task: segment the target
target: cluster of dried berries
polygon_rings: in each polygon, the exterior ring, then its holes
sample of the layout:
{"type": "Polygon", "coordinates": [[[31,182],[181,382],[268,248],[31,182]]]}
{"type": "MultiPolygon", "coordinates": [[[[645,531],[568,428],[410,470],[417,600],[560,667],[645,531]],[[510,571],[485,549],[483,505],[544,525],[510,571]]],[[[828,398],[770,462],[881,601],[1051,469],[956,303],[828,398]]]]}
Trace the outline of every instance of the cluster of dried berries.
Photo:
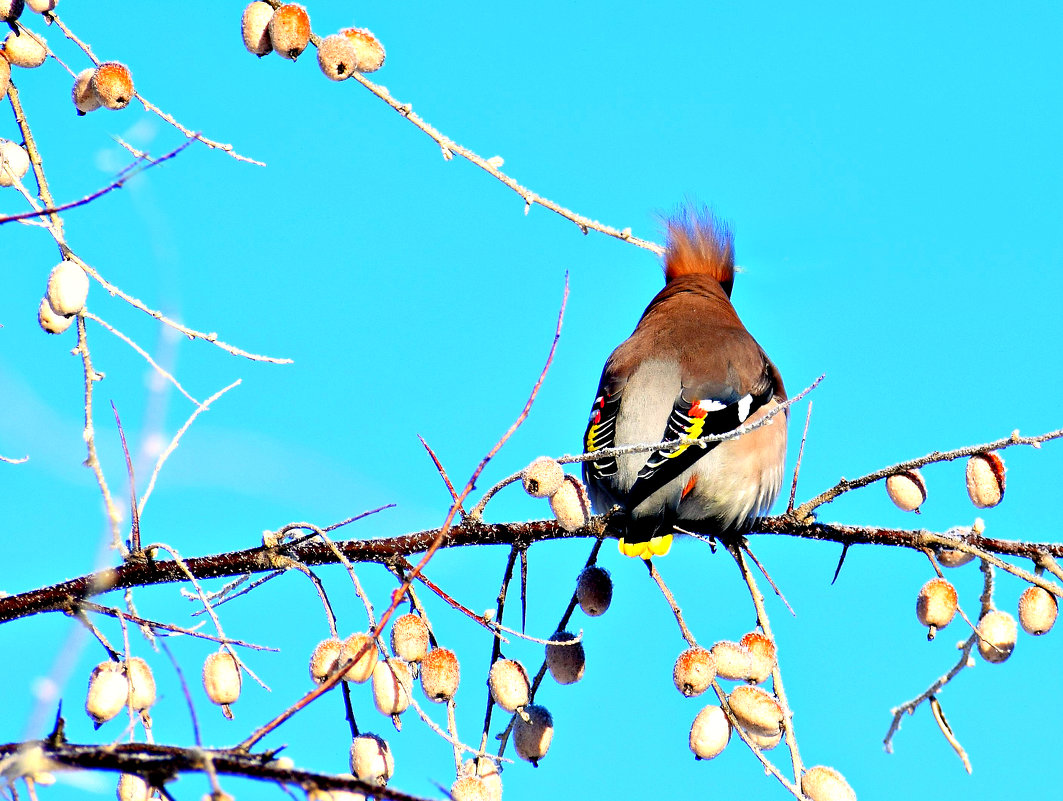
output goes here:
{"type": "MultiPolygon", "coordinates": [[[[381,713],[393,717],[400,715],[410,706],[414,679],[419,677],[422,690],[428,700],[442,704],[453,699],[460,682],[460,666],[453,650],[430,646],[430,631],[420,615],[409,613],[400,616],[392,623],[391,646],[395,656],[381,659],[381,646],[366,632],[355,633],[342,640],[332,637],[320,642],[313,651],[309,665],[310,678],[316,683],[322,684],[343,669],[342,680],[351,683],[371,682],[374,704],[381,713]]],[[[394,773],[394,760],[387,741],[376,733],[362,733],[353,739],[350,754],[352,774],[363,781],[384,785],[394,773]]],[[[317,791],[322,800],[335,791],[317,791]]]]}
{"type": "Polygon", "coordinates": [[[96,666],[90,676],[85,705],[85,709],[97,729],[105,723],[118,715],[123,709],[130,708],[137,713],[145,713],[156,701],[156,687],[152,671],[146,662],[138,657],[133,657],[124,662],[106,661],[96,666]]]}
{"type": "MultiPolygon", "coordinates": [[[[286,59],[296,60],[309,44],[311,33],[310,19],[305,8],[299,4],[287,3],[274,8],[268,3],[257,0],[248,5],[243,12],[241,28],[244,45],[249,52],[260,57],[274,51],[286,59]]],[[[379,40],[367,29],[351,27],[325,37],[318,47],[318,62],[323,73],[332,80],[341,81],[356,73],[370,73],[380,69],[385,60],[385,51],[379,40]]]]}
{"type": "MultiPolygon", "coordinates": [[[[1003,499],[1005,488],[1005,465],[999,454],[992,450],[972,455],[968,460],[966,468],[966,483],[968,494],[973,504],[979,508],[988,508],[998,505],[1003,499]]],[[[927,498],[927,489],[925,480],[919,470],[914,468],[895,473],[887,477],[886,482],[887,493],[894,504],[904,511],[918,511],[927,498]]]]}
{"type": "Polygon", "coordinates": [[[576,477],[565,474],[560,463],[549,457],[536,458],[522,473],[522,480],[525,491],[534,498],[549,498],[552,511],[559,524],[567,531],[575,531],[586,526],[590,519],[590,507],[586,490],[581,481],[576,477]]]}
{"type": "MultiPolygon", "coordinates": [[[[1007,612],[991,609],[981,616],[977,626],[979,654],[988,662],[999,663],[1009,658],[1016,644],[1019,623],[1027,634],[1035,636],[1043,635],[1052,628],[1058,613],[1058,606],[1054,596],[1039,586],[1030,586],[1021,594],[1018,604],[1019,622],[1007,612]]],[[[937,630],[946,627],[958,610],[958,597],[954,586],[946,579],[938,577],[926,582],[917,595],[916,612],[920,623],[928,628],[928,639],[932,639],[937,630]]],[[[968,562],[971,558],[957,559],[951,555],[958,552],[967,558],[971,555],[960,552],[949,551],[938,554],[939,562],[946,567],[956,567],[968,562]]]]}

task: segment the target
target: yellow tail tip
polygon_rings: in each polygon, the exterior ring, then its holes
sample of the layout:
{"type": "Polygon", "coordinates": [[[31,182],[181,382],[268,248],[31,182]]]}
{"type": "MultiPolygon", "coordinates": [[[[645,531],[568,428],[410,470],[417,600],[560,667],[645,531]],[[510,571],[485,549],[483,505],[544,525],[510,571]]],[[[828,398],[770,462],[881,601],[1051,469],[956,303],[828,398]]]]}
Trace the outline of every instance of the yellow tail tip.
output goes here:
{"type": "Polygon", "coordinates": [[[623,537],[619,541],[618,546],[621,553],[629,557],[637,557],[648,560],[655,556],[665,556],[669,551],[672,543],[673,535],[669,534],[652,538],[648,541],[627,543],[623,537]]]}

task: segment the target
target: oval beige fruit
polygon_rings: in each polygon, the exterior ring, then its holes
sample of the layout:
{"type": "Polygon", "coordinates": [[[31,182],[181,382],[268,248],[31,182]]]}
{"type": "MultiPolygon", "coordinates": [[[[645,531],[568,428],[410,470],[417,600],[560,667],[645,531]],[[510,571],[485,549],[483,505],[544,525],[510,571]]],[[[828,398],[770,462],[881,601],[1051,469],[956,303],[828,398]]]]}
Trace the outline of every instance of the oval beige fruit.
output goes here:
{"type": "Polygon", "coordinates": [[[269,32],[269,27],[274,11],[272,6],[261,0],[256,0],[246,7],[242,15],[241,24],[241,34],[246,49],[251,53],[260,57],[268,54],[274,49],[269,32]]]}
{"type": "Polygon", "coordinates": [[[1053,626],[1058,613],[1058,605],[1055,597],[1049,592],[1038,586],[1030,586],[1021,594],[1018,605],[1019,621],[1025,631],[1029,634],[1039,636],[1048,632],[1053,626]]]}
{"type": "Polygon", "coordinates": [[[576,531],[585,526],[589,521],[589,511],[586,499],[586,492],[581,483],[574,476],[566,475],[564,480],[560,487],[550,498],[551,508],[558,522],[563,529],[570,532],[576,531]]]}
{"type": "Polygon", "coordinates": [[[525,708],[527,719],[520,716],[516,717],[513,730],[515,748],[519,757],[534,765],[547,754],[553,735],[553,719],[547,708],[537,705],[530,705],[525,708]]]}
{"type": "Polygon", "coordinates": [[[272,44],[277,53],[283,57],[295,61],[308,45],[311,29],[309,17],[304,7],[294,3],[287,3],[277,7],[272,16],[269,25],[269,33],[272,44]]]}
{"type": "Polygon", "coordinates": [[[966,466],[966,483],[969,496],[977,508],[988,508],[998,505],[1003,499],[1005,488],[1005,468],[1003,460],[997,452],[990,451],[970,456],[966,466]]]}
{"type": "Polygon", "coordinates": [[[711,759],[719,755],[729,742],[731,735],[731,725],[723,709],[717,705],[709,705],[702,709],[696,717],[691,727],[689,738],[689,747],[698,759],[711,759]]]}
{"type": "Polygon", "coordinates": [[[350,764],[352,772],[357,778],[373,784],[385,785],[394,773],[394,759],[388,743],[385,739],[375,734],[367,733],[354,737],[350,751],[350,764]]]}
{"type": "Polygon", "coordinates": [[[1013,651],[1017,640],[1017,625],[1015,620],[1010,614],[997,610],[986,613],[979,621],[977,628],[979,653],[987,661],[993,663],[1001,663],[1008,659],[1013,651]]]}
{"type": "Polygon", "coordinates": [[[753,657],[749,649],[739,643],[731,641],[719,641],[712,646],[711,652],[715,661],[716,675],[722,679],[733,680],[747,680],[753,672],[752,663],[753,657]]]}
{"type": "Polygon", "coordinates": [[[536,498],[548,498],[558,491],[564,480],[564,472],[560,463],[548,456],[541,456],[532,461],[522,473],[522,485],[527,494],[536,498]]]}
{"type": "Polygon", "coordinates": [[[683,651],[677,658],[673,670],[673,681],[677,689],[686,697],[694,697],[701,694],[710,686],[716,675],[716,664],[714,656],[708,650],[698,647],[693,647],[683,651]]]}
{"type": "Polygon", "coordinates": [[[841,773],[833,768],[825,766],[814,766],[806,771],[801,780],[801,791],[813,801],[856,801],[856,795],[844,778],[841,773]]]}
{"type": "Polygon", "coordinates": [[[378,650],[374,641],[368,633],[360,632],[351,635],[344,640],[338,661],[340,666],[349,661],[354,660],[343,676],[343,681],[358,683],[364,683],[370,679],[378,661],[378,650]]]}
{"type": "Polygon", "coordinates": [[[431,650],[421,661],[421,668],[420,679],[423,692],[429,700],[440,703],[447,702],[453,698],[460,684],[460,665],[455,653],[451,650],[437,647],[431,650]]]}
{"type": "Polygon", "coordinates": [[[309,672],[312,680],[318,684],[323,683],[336,669],[343,646],[342,641],[335,637],[331,637],[320,642],[313,651],[309,664],[309,672]]]}
{"type": "Polygon", "coordinates": [[[97,66],[91,81],[91,86],[103,107],[113,110],[119,110],[125,108],[133,98],[135,93],[133,82],[129,68],[120,62],[107,62],[97,66]]]}
{"type": "Polygon", "coordinates": [[[410,694],[412,683],[412,675],[408,664],[400,659],[392,657],[376,664],[372,678],[372,685],[375,705],[382,714],[393,716],[403,713],[410,704],[410,694]]]}
{"type": "Polygon", "coordinates": [[[745,647],[749,651],[751,656],[748,680],[758,684],[766,680],[772,673],[777,663],[777,650],[774,642],[764,634],[757,631],[746,633],[740,640],[739,644],[745,647]]]}
{"type": "Polygon", "coordinates": [[[576,597],[582,611],[589,616],[599,616],[605,613],[610,606],[613,592],[613,585],[609,571],[597,565],[590,565],[582,570],[577,580],[576,597]]]}
{"type": "Polygon", "coordinates": [[[585,651],[582,642],[578,640],[577,636],[567,631],[557,631],[550,638],[553,642],[546,645],[546,661],[549,671],[554,679],[560,684],[565,685],[577,682],[583,677],[586,663],[585,651]]]}
{"type": "Polygon", "coordinates": [[[530,682],[526,669],[519,661],[507,659],[502,659],[495,662],[492,666],[489,673],[489,685],[493,701],[506,711],[512,712],[529,704],[530,698],[530,682]]]}
{"type": "Polygon", "coordinates": [[[783,712],[781,706],[776,698],[758,686],[750,685],[739,685],[728,695],[728,703],[734,716],[743,727],[751,732],[772,737],[780,731],[783,721],[783,712]]]}
{"type": "Polygon", "coordinates": [[[919,622],[924,626],[928,627],[928,639],[933,639],[937,630],[946,627],[952,620],[957,610],[958,604],[957,592],[951,583],[942,578],[935,578],[926,582],[920,590],[917,596],[916,612],[919,622]]]}
{"type": "Polygon", "coordinates": [[[430,641],[429,630],[423,619],[418,615],[411,613],[407,613],[396,619],[392,627],[391,640],[392,649],[396,655],[408,662],[420,662],[428,652],[430,641]]]}
{"type": "Polygon", "coordinates": [[[919,471],[915,469],[911,469],[889,476],[886,480],[887,493],[896,506],[905,511],[917,511],[927,498],[926,484],[919,471]]]}

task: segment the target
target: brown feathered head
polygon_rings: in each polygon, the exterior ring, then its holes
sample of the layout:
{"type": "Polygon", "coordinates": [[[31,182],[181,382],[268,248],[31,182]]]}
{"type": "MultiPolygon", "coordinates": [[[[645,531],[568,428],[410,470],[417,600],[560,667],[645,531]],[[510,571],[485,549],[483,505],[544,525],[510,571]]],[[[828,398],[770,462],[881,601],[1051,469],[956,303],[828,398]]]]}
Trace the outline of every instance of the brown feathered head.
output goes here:
{"type": "Polygon", "coordinates": [[[705,274],[718,281],[729,298],[733,286],[734,268],[733,235],[726,223],[716,218],[708,210],[694,211],[686,209],[667,221],[667,246],[664,258],[664,270],[667,283],[683,275],[705,274]]]}

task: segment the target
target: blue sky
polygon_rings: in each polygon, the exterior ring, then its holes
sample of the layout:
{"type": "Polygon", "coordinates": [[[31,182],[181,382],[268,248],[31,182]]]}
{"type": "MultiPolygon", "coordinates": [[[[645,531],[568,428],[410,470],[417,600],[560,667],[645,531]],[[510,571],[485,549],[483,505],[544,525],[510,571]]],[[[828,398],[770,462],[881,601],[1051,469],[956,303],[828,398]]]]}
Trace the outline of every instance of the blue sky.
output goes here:
{"type": "MultiPolygon", "coordinates": [[[[739,265],[733,302],[795,393],[820,374],[798,496],[922,453],[1061,427],[1063,295],[1063,63],[1060,4],[894,4],[888,7],[543,2],[525,9],[473,3],[364,6],[310,4],[313,28],[323,34],[352,23],[371,27],[387,47],[387,64],[374,78],[448,136],[489,158],[529,188],[587,216],[659,241],[662,217],[686,202],[705,203],[733,225],[739,265]]],[[[191,555],[252,546],[264,531],[300,519],[324,525],[387,502],[397,507],[350,529],[349,537],[387,536],[439,525],[449,498],[416,435],[428,441],[460,483],[520,411],[548,351],[567,272],[572,290],[557,358],[528,421],[482,476],[481,491],[541,454],[577,453],[603,359],[628,334],[663,279],[653,254],[575,226],[537,206],[525,217],[521,198],[463,160],[444,161],[437,146],[357,84],[327,82],[310,52],[296,63],[247,55],[238,39],[239,4],[162,5],[60,4],[61,18],[103,58],[129,63],[139,92],[187,125],[269,165],[257,168],[198,145],[64,220],[72,248],[106,277],[151,306],[251,351],[294,359],[290,367],[251,363],[177,336],[94,285],[88,307],[158,356],[199,399],[240,378],[243,382],[196,422],[164,469],[143,520],[145,536],[191,555]]],[[[1059,632],[1021,640],[1008,663],[967,670],[940,698],[975,767],[969,778],[924,708],[905,721],[891,756],[881,750],[893,706],[916,695],[953,664],[965,624],[958,621],[928,644],[913,615],[915,592],[934,573],[920,554],[855,547],[832,588],[838,546],[759,537],[752,544],[798,614],[769,599],[804,761],[839,767],[863,798],[991,799],[1052,794],[1063,779],[1049,730],[1063,709],[1053,678],[1063,655],[1059,632]]],[[[558,726],[552,750],[537,770],[518,764],[504,774],[507,800],[568,793],[577,782],[601,796],[672,795],[694,786],[724,797],[786,797],[736,742],[717,761],[696,764],[685,746],[689,724],[703,704],[676,694],[669,673],[683,641],[640,564],[606,546],[601,560],[616,580],[615,605],[603,619],[580,619],[590,663],[582,683],[540,691],[558,726]]],[[[9,522],[0,588],[12,593],[84,573],[108,560],[99,493],[82,463],[81,374],[72,335],[44,336],[34,314],[57,249],[41,229],[8,225],[0,229],[6,291],[0,294],[0,454],[31,461],[0,467],[0,503],[9,522]]],[[[180,134],[138,106],[76,118],[68,99],[70,77],[52,61],[15,77],[57,199],[74,200],[105,184],[126,159],[112,134],[158,156],[179,144],[180,134]]],[[[284,649],[250,661],[274,692],[247,685],[233,724],[203,708],[206,742],[227,745],[305,692],[308,653],[328,631],[308,581],[288,576],[223,609],[227,632],[284,649]]],[[[115,401],[135,451],[175,432],[192,410],[124,343],[90,324],[93,361],[107,376],[97,389],[98,446],[112,488],[125,488],[123,459],[107,401],[115,401]]],[[[755,621],[729,560],[683,541],[659,564],[702,642],[739,638],[755,621]]],[[[1063,445],[1009,450],[1007,499],[982,515],[994,537],[1058,541],[1063,445]]],[[[0,679],[9,690],[0,742],[22,737],[33,683],[49,673],[74,625],[55,616],[2,627],[0,679]]],[[[960,462],[926,469],[930,497],[918,519],[896,510],[876,485],[823,509],[822,520],[941,529],[973,521],[960,462]]],[[[479,738],[491,641],[472,623],[428,600],[434,626],[463,661],[458,730],[469,742],[479,738]]],[[[344,772],[348,739],[339,698],[323,699],[269,740],[308,768],[344,772]]],[[[552,632],[590,544],[537,545],[530,553],[529,632],[552,632]]],[[[392,740],[400,789],[427,794],[454,777],[449,749],[411,718],[392,740]]],[[[440,554],[426,572],[475,610],[492,607],[506,552],[487,550],[440,554]]],[[[159,740],[191,741],[185,707],[166,661],[138,643],[168,688],[154,716],[159,740]]],[[[94,736],[80,709],[88,670],[104,655],[91,643],[78,650],[63,692],[73,740],[94,736]]],[[[509,488],[488,506],[489,521],[535,519],[549,510],[509,488]]],[[[322,570],[347,632],[365,627],[345,574],[322,570]]],[[[142,612],[182,623],[186,611],[174,587],[137,593],[142,612]]],[[[977,614],[980,575],[974,565],[949,573],[969,614],[977,614]]],[[[75,70],[87,65],[57,30],[30,22],[75,70]]],[[[193,677],[207,649],[195,641],[173,644],[193,677]]],[[[391,583],[368,567],[362,576],[383,609],[391,583]]],[[[1023,586],[1000,576],[996,603],[1011,610],[1023,586]]],[[[371,729],[388,730],[364,692],[355,705],[371,729]]],[[[515,641],[504,653],[538,666],[539,646],[515,641]]],[[[173,788],[179,798],[199,798],[207,784],[188,776],[173,788]]],[[[19,195],[4,190],[0,212],[24,211],[19,195]]],[[[0,113],[0,137],[18,138],[10,111],[0,113]]],[[[800,405],[790,426],[796,444],[806,409],[800,405]]]]}

